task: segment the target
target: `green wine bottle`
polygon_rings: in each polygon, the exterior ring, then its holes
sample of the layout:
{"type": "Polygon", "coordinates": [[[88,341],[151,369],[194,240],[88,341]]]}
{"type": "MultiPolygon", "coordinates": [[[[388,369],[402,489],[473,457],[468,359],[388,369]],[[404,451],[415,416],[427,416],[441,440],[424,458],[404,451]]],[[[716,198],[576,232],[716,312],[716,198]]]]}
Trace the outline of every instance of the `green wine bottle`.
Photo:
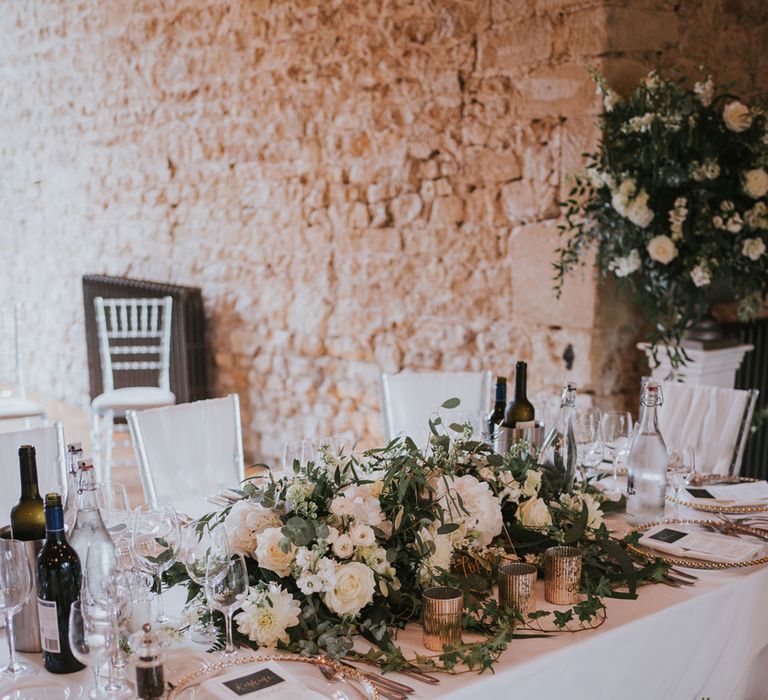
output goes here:
{"type": "Polygon", "coordinates": [[[12,508],[10,517],[12,537],[18,540],[39,540],[45,537],[46,531],[43,501],[39,494],[35,447],[31,445],[22,445],[18,451],[20,467],[21,495],[17,504],[12,508]]]}
{"type": "Polygon", "coordinates": [[[85,667],[72,655],[68,638],[69,617],[71,605],[80,598],[81,584],[81,565],[78,555],[65,539],[63,510],[60,494],[48,493],[45,502],[46,539],[37,559],[37,597],[44,666],[49,672],[63,674],[77,672],[85,667]]]}
{"type": "Polygon", "coordinates": [[[514,399],[508,405],[505,412],[504,427],[513,428],[527,428],[535,426],[535,411],[533,406],[527,397],[527,362],[518,361],[516,364],[515,377],[515,390],[514,399]]]}

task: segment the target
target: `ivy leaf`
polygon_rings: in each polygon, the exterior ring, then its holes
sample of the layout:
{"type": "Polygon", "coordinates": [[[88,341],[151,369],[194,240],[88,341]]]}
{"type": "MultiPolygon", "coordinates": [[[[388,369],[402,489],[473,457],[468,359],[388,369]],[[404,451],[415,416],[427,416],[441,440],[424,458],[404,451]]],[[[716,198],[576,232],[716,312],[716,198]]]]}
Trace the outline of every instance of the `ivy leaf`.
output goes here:
{"type": "Polygon", "coordinates": [[[583,538],[587,529],[588,515],[588,508],[586,503],[583,503],[581,512],[575,523],[565,533],[563,540],[564,544],[572,544],[583,538]]]}
{"type": "Polygon", "coordinates": [[[621,568],[628,587],[628,595],[635,597],[636,595],[637,577],[635,568],[631,559],[624,549],[616,541],[609,539],[599,541],[600,546],[607,555],[614,559],[621,568]]]}

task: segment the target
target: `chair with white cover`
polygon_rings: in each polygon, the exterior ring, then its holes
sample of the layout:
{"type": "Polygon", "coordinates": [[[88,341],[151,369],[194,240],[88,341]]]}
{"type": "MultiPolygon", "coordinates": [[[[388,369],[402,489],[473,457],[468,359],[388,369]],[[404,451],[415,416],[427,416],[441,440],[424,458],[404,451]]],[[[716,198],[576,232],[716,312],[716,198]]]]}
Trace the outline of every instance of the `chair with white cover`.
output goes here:
{"type": "Polygon", "coordinates": [[[26,428],[30,419],[38,419],[45,423],[45,410],[41,405],[27,398],[23,362],[23,340],[21,314],[21,303],[17,301],[14,305],[14,331],[13,336],[14,342],[15,375],[14,388],[6,395],[0,394],[0,420],[6,421],[24,421],[26,428]]]}
{"type": "Polygon", "coordinates": [[[239,399],[236,393],[225,397],[142,411],[127,411],[127,419],[139,465],[139,471],[145,498],[148,503],[155,504],[161,501],[170,501],[177,506],[196,500],[201,504],[205,497],[213,495],[224,486],[237,487],[244,478],[244,464],[239,399]]]}
{"type": "Polygon", "coordinates": [[[696,451],[696,472],[738,476],[758,395],[758,390],[741,390],[704,385],[665,381],[661,382],[663,402],[658,415],[660,431],[668,445],[693,446],[696,451]]]}
{"type": "Polygon", "coordinates": [[[430,434],[428,421],[437,411],[445,425],[455,421],[460,414],[487,414],[491,403],[492,375],[490,371],[476,372],[402,372],[398,374],[381,374],[382,411],[386,441],[400,435],[408,435],[420,448],[427,445],[430,434]],[[460,405],[453,409],[440,408],[443,402],[454,397],[460,399],[460,405]]]}
{"type": "Polygon", "coordinates": [[[19,467],[18,450],[21,445],[33,445],[36,450],[36,457],[39,491],[43,498],[47,492],[55,491],[66,483],[66,459],[63,427],[61,423],[55,423],[50,425],[17,431],[0,433],[0,463],[3,475],[3,487],[0,491],[0,512],[5,525],[8,521],[11,508],[16,504],[19,498],[21,487],[19,475],[19,467]]]}
{"type": "Polygon", "coordinates": [[[94,299],[103,389],[103,393],[92,400],[91,408],[93,456],[97,473],[102,481],[111,480],[112,456],[114,432],[128,432],[124,425],[115,423],[115,418],[123,418],[128,410],[138,410],[173,405],[176,397],[170,390],[170,353],[172,298],[168,296],[162,298],[108,298],[98,297],[94,299]],[[153,386],[126,386],[115,389],[115,373],[120,372],[123,378],[127,372],[158,370],[157,384],[153,386]],[[139,354],[143,359],[132,359],[139,354]]]}

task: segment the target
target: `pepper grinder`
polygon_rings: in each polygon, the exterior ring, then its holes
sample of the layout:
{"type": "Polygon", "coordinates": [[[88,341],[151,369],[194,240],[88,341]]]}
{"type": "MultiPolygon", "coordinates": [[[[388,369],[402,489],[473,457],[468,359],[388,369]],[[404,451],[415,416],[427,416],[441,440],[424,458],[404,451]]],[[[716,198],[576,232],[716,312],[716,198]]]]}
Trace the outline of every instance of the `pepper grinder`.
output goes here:
{"type": "Polygon", "coordinates": [[[159,635],[152,630],[151,624],[147,623],[142,626],[142,634],[137,651],[136,672],[136,684],[137,696],[142,700],[154,700],[163,697],[165,689],[164,672],[164,653],[162,641],[159,635]]]}

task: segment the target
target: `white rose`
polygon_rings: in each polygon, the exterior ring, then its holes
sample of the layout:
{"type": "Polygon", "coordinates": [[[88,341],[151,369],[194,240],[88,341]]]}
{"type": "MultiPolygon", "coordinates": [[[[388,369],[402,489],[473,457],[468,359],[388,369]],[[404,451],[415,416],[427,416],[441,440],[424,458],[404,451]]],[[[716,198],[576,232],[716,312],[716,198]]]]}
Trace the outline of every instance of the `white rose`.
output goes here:
{"type": "Polygon", "coordinates": [[[703,265],[697,265],[691,270],[690,275],[696,287],[702,287],[711,283],[711,274],[709,269],[703,265]]]}
{"type": "Polygon", "coordinates": [[[744,182],[743,189],[749,196],[756,199],[765,196],[768,192],[768,173],[762,168],[755,168],[744,173],[744,182]]]}
{"type": "Polygon", "coordinates": [[[294,561],[296,547],[291,543],[289,551],[285,553],[279,545],[284,538],[280,528],[268,528],[257,536],[257,545],[254,554],[259,566],[272,571],[283,577],[289,575],[294,561]]]}
{"type": "Polygon", "coordinates": [[[632,249],[627,256],[616,258],[609,263],[609,268],[614,272],[617,277],[625,277],[631,274],[640,268],[641,264],[641,259],[639,251],[636,249],[632,249]]]}
{"type": "Polygon", "coordinates": [[[527,471],[526,479],[522,487],[522,494],[526,497],[532,497],[537,495],[541,484],[541,472],[534,470],[527,471]]]}
{"type": "Polygon", "coordinates": [[[348,499],[344,496],[337,496],[331,501],[330,508],[331,513],[340,517],[351,515],[353,509],[353,505],[350,499],[348,499]]]}
{"type": "Polygon", "coordinates": [[[547,505],[542,498],[531,498],[518,507],[516,515],[519,521],[526,527],[544,527],[552,524],[551,514],[547,505]]]}
{"type": "Polygon", "coordinates": [[[730,103],[723,109],[723,119],[728,129],[735,132],[742,132],[748,129],[752,123],[752,117],[749,108],[738,100],[730,103]]]}
{"type": "Polygon", "coordinates": [[[334,542],[332,546],[333,551],[338,557],[343,559],[348,558],[353,554],[353,542],[349,535],[345,534],[341,534],[334,542]]]}
{"type": "Polygon", "coordinates": [[[357,523],[350,531],[350,537],[354,545],[360,547],[368,547],[375,544],[375,535],[373,529],[368,525],[361,523],[357,523]]]}
{"type": "Polygon", "coordinates": [[[627,208],[626,213],[626,217],[636,225],[642,228],[646,228],[652,221],[654,217],[654,212],[649,208],[646,203],[639,198],[631,203],[627,208]]]}
{"type": "Polygon", "coordinates": [[[272,581],[267,591],[259,591],[252,589],[242,607],[242,611],[233,617],[239,631],[261,647],[274,647],[279,640],[287,644],[290,640],[287,629],[299,625],[300,604],[290,594],[277,584],[272,581]]]}
{"type": "Polygon", "coordinates": [[[677,250],[673,241],[667,235],[659,235],[652,238],[647,245],[647,249],[651,259],[666,265],[674,259],[677,255],[677,250]]]}
{"type": "Polygon", "coordinates": [[[323,600],[328,609],[339,615],[354,617],[365,607],[372,602],[375,584],[374,574],[370,568],[359,562],[351,562],[340,566],[336,569],[330,589],[323,595],[323,600]]]}
{"type": "Polygon", "coordinates": [[[280,527],[282,523],[280,517],[273,511],[244,499],[236,502],[230,511],[224,523],[224,527],[230,544],[234,551],[249,556],[253,553],[256,543],[256,536],[267,528],[274,527],[280,527]]]}
{"type": "Polygon", "coordinates": [[[756,261],[766,252],[766,246],[764,242],[761,238],[753,238],[751,239],[744,239],[742,247],[742,253],[751,260],[756,261]]]}

